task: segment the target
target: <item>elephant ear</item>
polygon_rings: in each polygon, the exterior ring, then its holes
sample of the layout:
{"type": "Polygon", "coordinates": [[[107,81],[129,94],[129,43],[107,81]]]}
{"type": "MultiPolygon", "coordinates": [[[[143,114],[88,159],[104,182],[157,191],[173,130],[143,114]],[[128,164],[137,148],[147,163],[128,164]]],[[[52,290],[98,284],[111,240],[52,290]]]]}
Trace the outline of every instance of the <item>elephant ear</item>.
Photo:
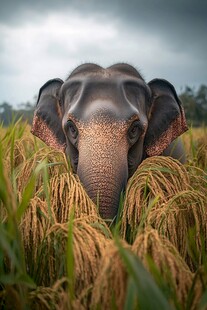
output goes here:
{"type": "Polygon", "coordinates": [[[148,156],[154,156],[162,154],[162,153],[172,141],[183,133],[188,129],[186,123],[184,111],[180,101],[172,84],[165,80],[161,79],[154,79],[148,83],[152,93],[151,101],[151,105],[149,111],[149,122],[147,131],[145,137],[144,146],[145,144],[145,151],[148,156]]]}
{"type": "Polygon", "coordinates": [[[31,132],[39,138],[49,146],[56,148],[56,149],[64,151],[66,143],[65,135],[62,129],[62,113],[58,97],[59,92],[60,88],[63,83],[62,79],[52,79],[45,83],[40,89],[37,102],[36,108],[34,114],[33,122],[31,132]]]}

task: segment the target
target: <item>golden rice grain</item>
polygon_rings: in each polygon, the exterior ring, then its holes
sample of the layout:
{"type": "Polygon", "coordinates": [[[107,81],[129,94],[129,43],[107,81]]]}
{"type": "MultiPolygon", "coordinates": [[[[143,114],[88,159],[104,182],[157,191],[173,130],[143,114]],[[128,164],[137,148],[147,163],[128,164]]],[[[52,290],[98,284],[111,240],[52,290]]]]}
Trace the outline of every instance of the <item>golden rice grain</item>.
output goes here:
{"type": "Polygon", "coordinates": [[[33,137],[29,136],[30,137],[26,137],[24,136],[23,138],[15,140],[13,146],[9,144],[9,146],[5,149],[4,158],[5,162],[7,163],[6,165],[8,169],[9,172],[11,168],[11,164],[13,167],[13,168],[17,168],[18,166],[24,162],[29,158],[30,158],[35,151],[35,146],[33,137]],[[11,151],[12,153],[12,158],[11,155],[11,151]],[[11,159],[13,159],[12,161],[11,163],[11,159]]]}
{"type": "Polygon", "coordinates": [[[198,140],[197,150],[196,155],[197,161],[196,166],[197,166],[206,171],[207,171],[207,146],[206,135],[205,138],[204,136],[202,140],[202,138],[198,140]]]}
{"type": "Polygon", "coordinates": [[[152,225],[159,233],[167,237],[177,249],[182,257],[187,263],[193,272],[200,265],[202,264],[202,253],[207,250],[207,214],[206,207],[207,209],[206,196],[197,191],[188,190],[186,191],[180,192],[159,207],[160,208],[155,207],[149,212],[146,218],[146,224],[152,225]],[[193,241],[197,254],[196,262],[193,261],[191,252],[192,244],[190,244],[190,232],[193,230],[196,237],[193,241]]]}
{"type": "Polygon", "coordinates": [[[192,284],[193,275],[184,261],[181,257],[176,249],[167,238],[158,234],[157,230],[147,227],[142,233],[137,235],[137,237],[132,246],[132,251],[138,255],[148,270],[150,271],[150,264],[147,258],[149,255],[162,276],[169,285],[169,287],[175,291],[179,301],[183,306],[186,301],[187,296],[192,284]]]}
{"type": "MultiPolygon", "coordinates": [[[[99,262],[103,254],[105,248],[111,235],[110,231],[108,229],[106,224],[100,220],[94,217],[83,217],[80,219],[74,219],[73,228],[73,253],[74,261],[75,291],[77,296],[85,289],[93,283],[99,271],[99,262]]],[[[48,230],[46,238],[46,245],[48,256],[43,258],[42,264],[45,266],[45,273],[48,273],[44,281],[45,285],[48,285],[54,282],[56,278],[66,275],[66,250],[68,235],[68,223],[56,223],[48,230]]]]}
{"type": "MultiPolygon", "coordinates": [[[[67,160],[65,156],[62,152],[52,150],[48,148],[43,148],[38,151],[30,158],[25,161],[20,165],[19,165],[17,170],[16,172],[16,176],[17,190],[21,193],[22,193],[28,181],[38,164],[43,162],[44,160],[46,166],[48,170],[48,176],[50,177],[57,176],[62,173],[64,173],[68,171],[68,165],[67,160]]],[[[36,181],[36,192],[42,186],[43,182],[43,171],[41,171],[36,181]]]]}
{"type": "Polygon", "coordinates": [[[50,185],[51,206],[55,213],[57,222],[63,223],[68,221],[70,212],[73,207],[75,214],[74,213],[75,218],[76,218],[88,215],[94,216],[98,217],[98,211],[96,206],[88,196],[77,177],[70,173],[63,173],[53,177],[50,181],[50,185]]]}
{"type": "Polygon", "coordinates": [[[191,166],[189,165],[185,168],[187,168],[188,174],[189,175],[191,188],[198,191],[207,196],[207,172],[206,172],[202,169],[196,166],[191,166]]]}
{"type": "Polygon", "coordinates": [[[23,216],[19,227],[22,237],[25,250],[26,261],[28,265],[28,269],[30,267],[31,260],[34,265],[38,258],[38,253],[40,245],[44,238],[50,222],[48,214],[48,208],[46,202],[42,200],[36,196],[30,200],[29,206],[27,208],[23,216]]]}
{"type": "Polygon", "coordinates": [[[70,303],[69,296],[64,286],[67,286],[68,282],[67,278],[63,278],[54,283],[56,284],[51,287],[46,287],[40,286],[38,287],[34,290],[29,293],[29,297],[30,309],[35,310],[48,310],[53,309],[57,310],[64,309],[70,309],[70,303]]]}
{"type": "MultiPolygon", "coordinates": [[[[93,287],[92,294],[91,305],[92,309],[124,309],[124,303],[126,294],[127,282],[128,275],[125,267],[120,256],[119,251],[117,247],[112,240],[105,249],[105,252],[102,256],[100,264],[99,272],[96,279],[93,287]]],[[[125,248],[129,248],[129,245],[122,241],[122,246],[125,248]]]]}
{"type": "Polygon", "coordinates": [[[154,205],[157,209],[163,204],[167,203],[169,199],[181,192],[189,189],[190,185],[190,180],[188,172],[184,166],[176,160],[168,157],[157,156],[149,158],[142,162],[135,173],[129,181],[127,187],[122,219],[122,227],[121,229],[123,237],[125,238],[127,233],[128,228],[135,233],[144,213],[149,212],[149,207],[154,205]]]}

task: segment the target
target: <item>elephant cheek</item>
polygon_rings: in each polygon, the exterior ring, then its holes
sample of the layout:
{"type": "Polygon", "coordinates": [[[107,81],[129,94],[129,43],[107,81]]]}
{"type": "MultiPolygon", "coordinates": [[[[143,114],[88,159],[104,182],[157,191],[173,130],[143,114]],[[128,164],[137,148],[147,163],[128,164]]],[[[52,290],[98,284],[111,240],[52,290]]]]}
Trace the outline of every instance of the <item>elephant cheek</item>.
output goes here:
{"type": "Polygon", "coordinates": [[[81,154],[80,154],[78,167],[77,172],[79,176],[80,180],[89,196],[99,207],[99,212],[102,218],[107,219],[113,219],[116,215],[118,210],[120,198],[121,191],[125,188],[128,176],[128,170],[127,157],[123,158],[117,158],[117,160],[112,157],[108,156],[100,160],[100,158],[95,158],[91,156],[81,158],[81,154]]]}

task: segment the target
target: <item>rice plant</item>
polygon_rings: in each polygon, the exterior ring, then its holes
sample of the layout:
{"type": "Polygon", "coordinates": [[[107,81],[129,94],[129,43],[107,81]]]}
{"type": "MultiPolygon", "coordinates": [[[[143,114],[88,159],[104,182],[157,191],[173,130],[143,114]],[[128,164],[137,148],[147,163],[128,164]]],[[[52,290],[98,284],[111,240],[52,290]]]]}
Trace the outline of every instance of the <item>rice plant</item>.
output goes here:
{"type": "Polygon", "coordinates": [[[116,220],[111,225],[99,217],[98,208],[87,195],[77,176],[73,174],[64,154],[49,148],[30,134],[28,125],[19,121],[6,128],[0,128],[0,308],[6,309],[205,309],[207,305],[207,176],[206,128],[199,131],[199,136],[194,129],[182,136],[188,153],[188,163],[184,166],[174,159],[159,156],[146,159],[128,182],[127,187],[120,200],[120,206],[116,220]]]}

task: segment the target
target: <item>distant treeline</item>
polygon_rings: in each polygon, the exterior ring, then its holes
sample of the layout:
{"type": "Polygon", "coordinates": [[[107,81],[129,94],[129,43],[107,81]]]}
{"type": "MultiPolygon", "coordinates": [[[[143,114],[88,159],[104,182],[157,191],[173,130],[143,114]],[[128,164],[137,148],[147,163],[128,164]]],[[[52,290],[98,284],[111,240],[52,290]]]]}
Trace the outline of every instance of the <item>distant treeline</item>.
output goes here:
{"type": "MultiPolygon", "coordinates": [[[[207,86],[202,85],[197,89],[191,88],[187,86],[185,88],[179,95],[184,107],[187,120],[189,125],[196,127],[202,126],[203,125],[207,125],[207,86]]],[[[27,121],[31,124],[33,116],[34,108],[35,105],[29,102],[25,104],[21,104],[18,109],[14,109],[9,103],[3,102],[0,106],[0,122],[3,126],[7,126],[13,121],[18,119],[22,116],[22,119],[27,121]]]]}
{"type": "Polygon", "coordinates": [[[207,87],[206,85],[202,85],[196,90],[187,86],[185,89],[179,96],[183,104],[185,110],[185,114],[189,125],[191,125],[195,127],[198,127],[203,125],[207,125],[207,87]]]}
{"type": "Polygon", "coordinates": [[[8,125],[21,117],[23,121],[26,121],[31,124],[32,122],[34,110],[34,107],[35,105],[28,102],[25,104],[23,104],[19,105],[19,108],[15,109],[8,103],[6,102],[2,102],[4,103],[0,104],[0,123],[4,125],[3,126],[7,127],[8,125]]]}

